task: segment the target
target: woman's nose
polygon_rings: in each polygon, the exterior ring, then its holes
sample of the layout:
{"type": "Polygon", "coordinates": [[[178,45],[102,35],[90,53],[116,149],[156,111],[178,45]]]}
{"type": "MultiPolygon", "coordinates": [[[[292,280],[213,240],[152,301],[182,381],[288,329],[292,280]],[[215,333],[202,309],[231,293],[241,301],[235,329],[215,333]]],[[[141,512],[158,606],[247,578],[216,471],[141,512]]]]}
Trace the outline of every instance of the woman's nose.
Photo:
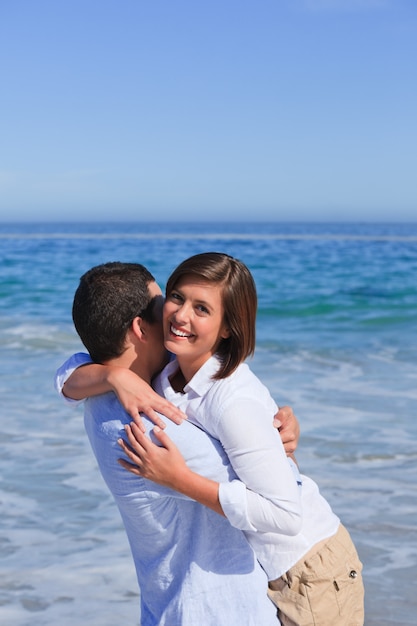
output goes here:
{"type": "Polygon", "coordinates": [[[189,318],[190,309],[187,303],[182,303],[178,308],[175,313],[174,316],[175,321],[179,324],[183,324],[187,322],[189,318]]]}

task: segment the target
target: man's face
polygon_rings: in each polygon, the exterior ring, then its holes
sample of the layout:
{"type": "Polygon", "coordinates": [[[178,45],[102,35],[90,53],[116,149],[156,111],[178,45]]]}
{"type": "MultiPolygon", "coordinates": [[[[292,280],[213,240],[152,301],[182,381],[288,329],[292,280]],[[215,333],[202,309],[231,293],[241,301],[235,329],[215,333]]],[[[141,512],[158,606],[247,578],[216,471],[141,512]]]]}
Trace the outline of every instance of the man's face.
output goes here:
{"type": "Polygon", "coordinates": [[[148,325],[148,332],[149,340],[154,347],[155,352],[154,367],[153,375],[159,372],[167,363],[169,359],[169,354],[164,345],[164,338],[162,322],[162,315],[164,299],[161,289],[155,281],[148,284],[149,292],[153,301],[152,303],[154,319],[153,323],[148,325]]]}

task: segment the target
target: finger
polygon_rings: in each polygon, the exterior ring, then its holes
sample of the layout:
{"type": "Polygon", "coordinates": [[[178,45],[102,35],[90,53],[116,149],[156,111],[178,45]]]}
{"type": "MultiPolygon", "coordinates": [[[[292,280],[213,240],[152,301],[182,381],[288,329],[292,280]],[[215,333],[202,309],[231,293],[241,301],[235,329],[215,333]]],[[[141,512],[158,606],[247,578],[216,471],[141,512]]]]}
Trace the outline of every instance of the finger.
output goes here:
{"type": "MultiPolygon", "coordinates": [[[[149,419],[157,426],[163,430],[166,426],[159,413],[158,413],[153,409],[149,409],[146,414],[149,419]]],[[[136,419],[134,423],[137,423],[136,419]]],[[[142,431],[145,432],[145,430],[142,431]]]]}
{"type": "Polygon", "coordinates": [[[139,412],[137,409],[133,409],[129,412],[135,423],[140,429],[141,431],[145,433],[146,432],[146,428],[139,412]]]}
{"type": "Polygon", "coordinates": [[[118,459],[118,463],[125,469],[134,474],[141,477],[141,473],[138,467],[138,466],[129,463],[123,459],[118,459]]]}
{"type": "Polygon", "coordinates": [[[131,422],[131,423],[125,426],[133,438],[145,448],[147,443],[151,443],[149,437],[139,428],[135,422],[131,422]]]}
{"type": "Polygon", "coordinates": [[[182,423],[183,421],[187,419],[187,415],[184,413],[177,407],[165,399],[159,398],[159,402],[155,405],[155,409],[162,413],[166,417],[178,424],[182,423]]]}
{"type": "Polygon", "coordinates": [[[282,440],[284,444],[294,440],[294,432],[290,429],[284,426],[279,429],[280,434],[282,440]]]}
{"type": "Polygon", "coordinates": [[[133,432],[133,436],[137,436],[138,440],[143,438],[146,436],[142,431],[140,427],[133,421],[125,425],[124,428],[126,432],[127,433],[132,436],[133,432]]]}
{"type": "Polygon", "coordinates": [[[128,444],[123,438],[119,438],[117,441],[118,445],[124,450],[132,452],[134,452],[130,446],[128,444]]]}
{"type": "Polygon", "coordinates": [[[139,453],[134,450],[128,445],[124,439],[120,438],[119,440],[118,438],[118,444],[123,451],[129,459],[130,458],[136,465],[140,465],[142,461],[140,453],[139,453]]]}
{"type": "Polygon", "coordinates": [[[183,421],[188,419],[187,415],[178,408],[173,406],[174,405],[169,405],[164,411],[164,415],[173,421],[177,424],[181,424],[183,421]]]}
{"type": "Polygon", "coordinates": [[[149,440],[140,429],[133,421],[130,425],[125,425],[125,431],[130,445],[133,451],[140,455],[144,453],[146,449],[146,445],[149,440]]]}
{"type": "Polygon", "coordinates": [[[176,447],[172,440],[170,438],[166,433],[166,432],[162,430],[157,427],[156,426],[153,430],[156,439],[161,443],[162,447],[166,448],[168,450],[172,449],[176,447]]]}
{"type": "Polygon", "coordinates": [[[278,411],[275,417],[283,422],[287,420],[292,411],[289,406],[283,406],[279,407],[278,411]]]}

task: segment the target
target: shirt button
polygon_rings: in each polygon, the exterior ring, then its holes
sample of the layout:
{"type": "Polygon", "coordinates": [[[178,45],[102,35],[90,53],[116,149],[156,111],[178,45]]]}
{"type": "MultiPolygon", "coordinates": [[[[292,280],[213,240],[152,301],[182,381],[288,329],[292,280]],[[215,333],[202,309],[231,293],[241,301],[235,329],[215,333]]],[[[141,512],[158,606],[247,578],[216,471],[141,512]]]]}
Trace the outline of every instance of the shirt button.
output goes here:
{"type": "Polygon", "coordinates": [[[355,570],[351,570],[349,574],[349,577],[355,579],[358,575],[356,571],[355,570]]]}

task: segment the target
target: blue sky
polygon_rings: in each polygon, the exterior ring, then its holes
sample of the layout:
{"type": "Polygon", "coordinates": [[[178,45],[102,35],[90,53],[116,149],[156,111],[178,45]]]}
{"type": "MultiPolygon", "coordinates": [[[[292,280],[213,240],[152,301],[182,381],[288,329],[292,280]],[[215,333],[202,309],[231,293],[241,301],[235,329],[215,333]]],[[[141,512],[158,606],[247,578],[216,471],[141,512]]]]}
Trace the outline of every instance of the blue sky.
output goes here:
{"type": "Polygon", "coordinates": [[[1,123],[0,176],[0,219],[4,221],[27,220],[259,220],[417,221],[417,4],[416,0],[52,0],[4,0],[0,3],[1,123]]]}

